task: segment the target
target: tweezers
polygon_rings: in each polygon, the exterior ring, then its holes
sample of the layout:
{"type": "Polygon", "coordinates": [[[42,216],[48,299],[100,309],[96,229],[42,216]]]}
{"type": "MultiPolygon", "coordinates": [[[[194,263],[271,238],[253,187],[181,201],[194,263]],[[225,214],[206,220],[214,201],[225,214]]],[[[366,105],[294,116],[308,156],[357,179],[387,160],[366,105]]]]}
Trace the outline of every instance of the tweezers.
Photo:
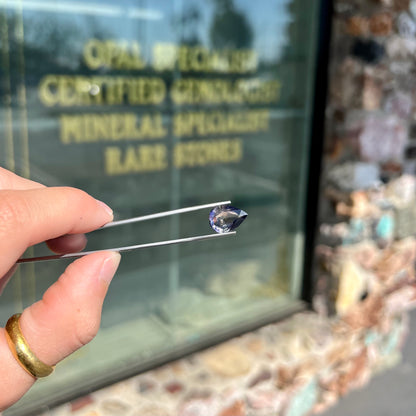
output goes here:
{"type": "MultiPolygon", "coordinates": [[[[235,230],[227,233],[220,233],[201,235],[176,239],[167,240],[128,246],[90,251],[36,257],[24,258],[19,259],[16,263],[24,263],[53,260],[76,258],[99,252],[108,251],[125,252],[145,248],[170,245],[203,240],[228,236],[235,235],[235,230]]],[[[108,223],[97,230],[129,224],[137,222],[146,221],[163,217],[175,215],[209,208],[213,208],[217,206],[230,205],[232,201],[222,201],[220,202],[212,203],[188,207],[167,211],[115,221],[108,223]]]]}

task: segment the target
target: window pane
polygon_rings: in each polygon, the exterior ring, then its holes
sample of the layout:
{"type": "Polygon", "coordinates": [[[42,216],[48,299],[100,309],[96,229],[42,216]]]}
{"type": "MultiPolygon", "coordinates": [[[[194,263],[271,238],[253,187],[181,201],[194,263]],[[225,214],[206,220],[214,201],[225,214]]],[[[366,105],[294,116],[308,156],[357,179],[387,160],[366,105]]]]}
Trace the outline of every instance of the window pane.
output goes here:
{"type": "MultiPolygon", "coordinates": [[[[249,216],[236,235],[197,243],[147,249],[124,254],[119,271],[112,284],[104,306],[101,330],[96,340],[58,366],[55,377],[39,382],[15,410],[57,400],[153,364],[271,319],[298,307],[302,272],[305,203],[312,88],[315,51],[316,2],[293,0],[265,0],[260,3],[247,0],[185,0],[181,1],[109,0],[76,2],[68,0],[23,0],[1,4],[1,85],[2,103],[1,165],[47,185],[67,185],[79,187],[111,205],[118,219],[229,199],[249,216]]],[[[94,250],[212,233],[205,210],[121,227],[99,230],[89,236],[88,249],[94,250]]],[[[58,261],[23,265],[1,298],[0,313],[3,320],[38,299],[70,262],[58,261]]],[[[49,254],[44,246],[29,249],[27,256],[49,254]]]]}

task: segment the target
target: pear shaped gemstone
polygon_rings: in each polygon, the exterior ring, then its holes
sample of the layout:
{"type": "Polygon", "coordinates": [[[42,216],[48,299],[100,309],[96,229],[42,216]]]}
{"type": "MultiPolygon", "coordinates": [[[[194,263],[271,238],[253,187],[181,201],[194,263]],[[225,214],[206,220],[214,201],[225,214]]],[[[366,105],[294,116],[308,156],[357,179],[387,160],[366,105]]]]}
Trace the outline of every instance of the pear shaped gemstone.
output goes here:
{"type": "Polygon", "coordinates": [[[227,233],[232,231],[239,227],[246,218],[248,214],[243,210],[227,205],[229,206],[218,206],[211,210],[209,217],[209,222],[212,229],[218,233],[227,233]]]}

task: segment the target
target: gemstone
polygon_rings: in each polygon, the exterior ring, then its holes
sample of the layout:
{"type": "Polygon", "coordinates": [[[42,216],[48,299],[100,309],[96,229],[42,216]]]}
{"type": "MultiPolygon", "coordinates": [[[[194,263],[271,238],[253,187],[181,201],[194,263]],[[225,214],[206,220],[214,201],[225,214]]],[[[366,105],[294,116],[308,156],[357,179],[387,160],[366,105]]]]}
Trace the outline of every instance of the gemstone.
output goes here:
{"type": "Polygon", "coordinates": [[[218,233],[227,233],[232,231],[236,229],[244,221],[247,216],[246,212],[242,210],[228,205],[229,206],[218,206],[212,209],[209,215],[209,222],[212,229],[218,233]]]}

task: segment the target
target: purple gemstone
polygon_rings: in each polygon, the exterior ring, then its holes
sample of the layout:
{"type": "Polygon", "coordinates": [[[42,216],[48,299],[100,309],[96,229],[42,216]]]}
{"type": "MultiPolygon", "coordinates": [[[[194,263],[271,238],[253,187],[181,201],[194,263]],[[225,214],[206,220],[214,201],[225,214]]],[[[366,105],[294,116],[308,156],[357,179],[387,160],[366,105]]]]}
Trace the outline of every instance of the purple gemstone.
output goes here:
{"type": "Polygon", "coordinates": [[[218,233],[226,233],[230,232],[234,230],[244,221],[247,216],[246,212],[240,209],[230,206],[217,206],[210,212],[209,217],[209,222],[212,229],[218,233]]]}

